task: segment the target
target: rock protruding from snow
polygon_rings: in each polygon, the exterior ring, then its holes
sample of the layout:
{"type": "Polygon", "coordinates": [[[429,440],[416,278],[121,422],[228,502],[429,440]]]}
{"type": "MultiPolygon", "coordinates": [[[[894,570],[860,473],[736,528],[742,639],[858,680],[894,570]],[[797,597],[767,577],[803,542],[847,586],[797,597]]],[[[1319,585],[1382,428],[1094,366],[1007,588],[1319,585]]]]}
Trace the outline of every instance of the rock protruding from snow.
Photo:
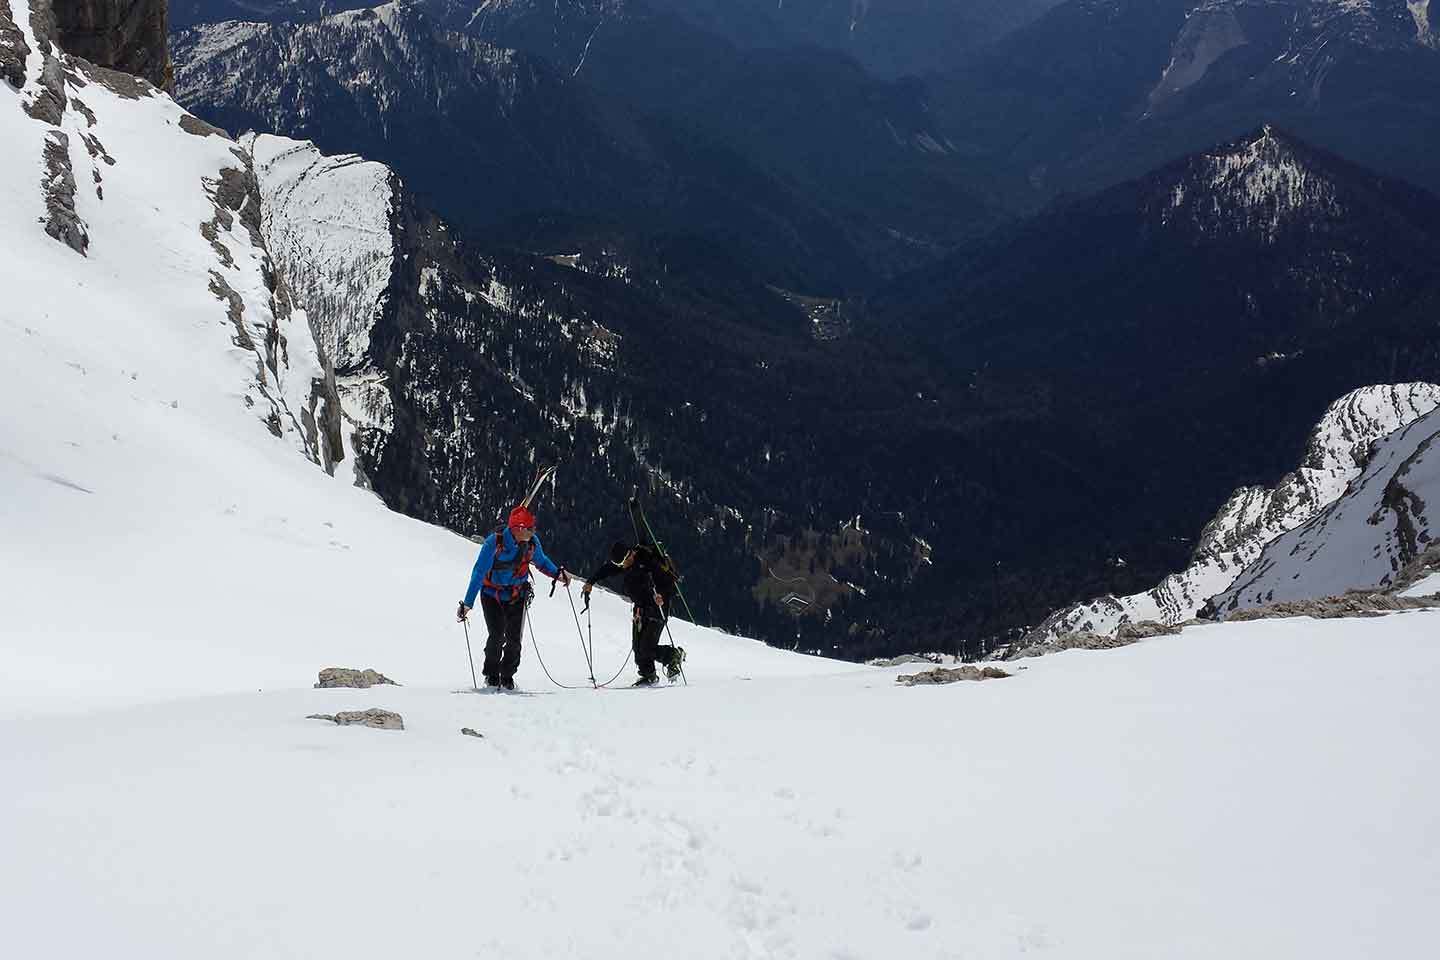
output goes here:
{"type": "Polygon", "coordinates": [[[48,132],[44,149],[45,171],[43,184],[46,208],[45,232],[84,257],[90,241],[86,225],[76,212],[75,203],[76,185],[70,160],[69,137],[59,130],[48,132]]]}
{"type": "Polygon", "coordinates": [[[1359,477],[1375,442],[1440,407],[1440,386],[1426,382],[1364,387],[1334,402],[1311,434],[1304,463],[1273,488],[1251,487],[1236,491],[1202,532],[1190,565],[1148,592],[1122,597],[1108,596],[1057,611],[1025,638],[1027,647],[1050,642],[1064,635],[1085,632],[1111,636],[1124,624],[1149,620],[1174,625],[1195,618],[1211,597],[1226,590],[1274,538],[1307,522],[1343,494],[1348,484],[1359,477]]]}
{"type": "Polygon", "coordinates": [[[1230,589],[1212,601],[1213,613],[1226,618],[1253,607],[1341,595],[1354,590],[1389,590],[1403,585],[1406,568],[1429,551],[1437,536],[1435,503],[1440,502],[1440,411],[1434,411],[1378,443],[1363,474],[1351,484],[1347,492],[1311,521],[1273,541],[1230,589]]]}
{"type": "Polygon", "coordinates": [[[324,156],[313,143],[266,135],[250,136],[241,140],[252,155],[264,205],[263,229],[266,243],[294,297],[304,307],[324,349],[342,375],[354,372],[364,364],[372,330],[380,314],[396,258],[392,227],[394,176],[387,166],[350,155],[324,156]]]}
{"type": "Polygon", "coordinates": [[[966,681],[979,681],[1012,677],[1008,672],[995,667],[987,666],[982,668],[971,665],[955,668],[938,668],[917,674],[897,676],[896,682],[906,686],[929,685],[938,685],[966,681]]]}
{"type": "Polygon", "coordinates": [[[893,658],[880,658],[867,661],[867,665],[879,667],[892,667],[916,664],[933,664],[939,661],[930,657],[916,654],[904,654],[893,658]]]}
{"type": "Polygon", "coordinates": [[[1143,621],[1123,624],[1114,635],[1116,639],[1124,642],[1131,643],[1162,636],[1176,635],[1180,632],[1180,626],[1152,621],[1143,621]]]}
{"type": "Polygon", "coordinates": [[[26,80],[26,63],[31,51],[23,33],[15,23],[8,0],[0,0],[0,78],[16,89],[23,88],[26,80]]]}
{"type": "Polygon", "coordinates": [[[1407,597],[1384,593],[1362,591],[1339,596],[1293,601],[1282,601],[1237,611],[1226,618],[1235,621],[1246,621],[1303,617],[1327,619],[1382,616],[1399,611],[1440,607],[1440,599],[1429,597],[1407,597]]]}
{"type": "Polygon", "coordinates": [[[341,726],[356,725],[385,730],[404,730],[403,717],[397,713],[376,708],[372,708],[362,711],[344,711],[334,714],[309,714],[306,719],[316,719],[328,721],[341,726]]]}
{"type": "Polygon", "coordinates": [[[398,685],[392,680],[372,669],[359,670],[347,668],[327,667],[318,672],[318,681],[315,685],[316,689],[329,688],[347,688],[366,689],[378,685],[398,685]]]}

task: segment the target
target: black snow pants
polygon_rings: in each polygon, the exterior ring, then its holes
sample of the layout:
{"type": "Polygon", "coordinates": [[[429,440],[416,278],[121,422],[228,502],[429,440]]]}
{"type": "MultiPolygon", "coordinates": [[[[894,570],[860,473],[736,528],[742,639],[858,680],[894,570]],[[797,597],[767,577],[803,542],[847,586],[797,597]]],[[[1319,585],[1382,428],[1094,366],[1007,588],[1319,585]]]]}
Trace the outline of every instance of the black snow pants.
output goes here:
{"type": "Polygon", "coordinates": [[[483,668],[483,674],[488,682],[513,680],[521,660],[523,633],[528,596],[523,590],[514,600],[508,603],[503,603],[487,595],[482,597],[481,606],[488,631],[483,668]]]}
{"type": "Polygon", "coordinates": [[[635,605],[632,632],[632,647],[638,671],[641,677],[656,678],[656,659],[666,665],[674,661],[675,649],[672,645],[658,643],[664,630],[667,617],[659,607],[645,607],[635,605]]]}

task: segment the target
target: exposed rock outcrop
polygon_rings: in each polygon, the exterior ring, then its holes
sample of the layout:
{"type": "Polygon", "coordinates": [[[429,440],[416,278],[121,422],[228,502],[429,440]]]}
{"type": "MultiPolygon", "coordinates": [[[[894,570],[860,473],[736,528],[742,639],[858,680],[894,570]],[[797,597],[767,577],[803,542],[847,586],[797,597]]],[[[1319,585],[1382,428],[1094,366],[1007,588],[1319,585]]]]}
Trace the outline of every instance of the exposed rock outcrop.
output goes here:
{"type": "Polygon", "coordinates": [[[917,674],[901,675],[896,678],[897,683],[908,686],[925,685],[938,685],[964,681],[980,681],[994,679],[1008,678],[1012,675],[996,667],[987,666],[982,668],[970,665],[966,665],[958,668],[938,668],[917,674]]]}
{"type": "Polygon", "coordinates": [[[1407,591],[1421,582],[1440,572],[1440,540],[1431,542],[1421,554],[1403,568],[1396,578],[1393,586],[1389,592],[1400,593],[1407,591]]]}
{"type": "Polygon", "coordinates": [[[46,208],[45,230],[47,234],[84,256],[88,248],[89,238],[87,226],[75,210],[76,185],[70,160],[68,135],[56,129],[48,133],[44,150],[45,176],[43,183],[46,208]]]}
{"type": "Polygon", "coordinates": [[[1180,626],[1160,623],[1155,621],[1144,621],[1136,623],[1128,623],[1121,626],[1117,631],[1115,636],[1117,640],[1126,641],[1131,643],[1160,636],[1175,635],[1180,633],[1180,626]]]}
{"type": "Polygon", "coordinates": [[[323,669],[319,672],[316,688],[355,688],[364,689],[379,685],[399,685],[373,669],[360,670],[330,667],[323,669]]]}
{"type": "Polygon", "coordinates": [[[1131,645],[1136,639],[1124,638],[1085,631],[1077,631],[1054,635],[1042,641],[1019,645],[1005,653],[1003,660],[1015,660],[1043,656],[1072,649],[1091,650],[1112,649],[1131,645]]]}
{"type": "MultiPolygon", "coordinates": [[[[286,330],[296,321],[290,291],[277,275],[261,230],[261,197],[249,153],[235,147],[231,152],[238,164],[220,170],[218,178],[205,180],[205,188],[213,202],[213,217],[199,226],[199,231],[210,244],[223,268],[232,268],[237,258],[229,247],[238,237],[237,223],[251,246],[257,250],[264,284],[270,295],[269,316],[246,317],[243,302],[218,271],[211,271],[211,288],[217,297],[228,302],[229,317],[236,330],[235,345],[256,352],[256,388],[269,407],[260,413],[271,431],[280,437],[287,417],[301,435],[306,455],[331,473],[344,457],[339,396],[331,362],[318,341],[315,362],[318,366],[307,385],[286,382],[293,367],[286,330]]],[[[202,128],[194,127],[186,132],[198,135],[202,128]]],[[[203,132],[207,135],[221,132],[211,127],[203,132]]]]}
{"type": "Polygon", "coordinates": [[[59,125],[67,104],[62,65],[56,57],[45,54],[39,81],[39,88],[31,101],[25,108],[27,113],[32,117],[55,126],[59,125]]]}
{"type": "Polygon", "coordinates": [[[168,0],[52,0],[55,27],[54,40],[68,53],[99,65],[142,77],[161,89],[172,91],[174,82],[168,42],[168,0]]]}
{"type": "Polygon", "coordinates": [[[867,662],[870,666],[885,667],[891,667],[915,664],[933,664],[939,661],[929,657],[913,654],[905,654],[893,658],[872,660],[867,662]]]}
{"type": "Polygon", "coordinates": [[[26,77],[25,68],[27,59],[31,51],[20,28],[15,24],[8,0],[0,0],[0,78],[18,90],[24,86],[26,77]]]}
{"type": "Polygon", "coordinates": [[[1358,592],[1339,596],[1293,601],[1284,601],[1237,611],[1226,617],[1230,621],[1246,621],[1303,617],[1326,619],[1357,617],[1375,617],[1405,610],[1440,608],[1440,599],[1403,597],[1385,593],[1358,592]]]}
{"type": "Polygon", "coordinates": [[[343,711],[336,714],[318,714],[308,715],[306,719],[316,719],[328,721],[342,726],[351,725],[359,725],[377,729],[394,730],[404,730],[403,718],[400,714],[376,708],[371,708],[363,711],[343,711]]]}

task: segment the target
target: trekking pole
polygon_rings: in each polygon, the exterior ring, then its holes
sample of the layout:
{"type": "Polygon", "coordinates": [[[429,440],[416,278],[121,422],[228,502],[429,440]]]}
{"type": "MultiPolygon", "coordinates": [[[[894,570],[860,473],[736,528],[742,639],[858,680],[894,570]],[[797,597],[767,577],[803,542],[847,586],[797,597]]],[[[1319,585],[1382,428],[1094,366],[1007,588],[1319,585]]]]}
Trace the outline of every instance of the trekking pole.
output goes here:
{"type": "Polygon", "coordinates": [[[468,630],[468,619],[461,620],[465,635],[468,658],[472,675],[472,690],[478,692],[478,682],[476,678],[473,662],[473,657],[468,630]]]}
{"type": "Polygon", "coordinates": [[[590,680],[593,688],[598,688],[596,681],[593,664],[593,654],[591,649],[587,647],[584,633],[579,620],[578,613],[569,584],[567,582],[566,589],[577,631],[590,675],[590,680]]]}

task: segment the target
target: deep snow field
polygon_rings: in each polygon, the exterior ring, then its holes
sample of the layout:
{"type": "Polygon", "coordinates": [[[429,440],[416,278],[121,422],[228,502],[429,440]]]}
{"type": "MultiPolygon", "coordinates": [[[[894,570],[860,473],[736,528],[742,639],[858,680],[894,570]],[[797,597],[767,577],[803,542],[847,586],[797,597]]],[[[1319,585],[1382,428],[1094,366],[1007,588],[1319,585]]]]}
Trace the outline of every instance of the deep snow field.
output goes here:
{"type": "MultiPolygon", "coordinates": [[[[0,431],[0,578],[6,596],[1,645],[0,921],[8,955],[31,958],[700,957],[1395,957],[1424,955],[1440,890],[1439,615],[1425,611],[1366,621],[1286,621],[1204,627],[1113,652],[1072,652],[1022,664],[1013,679],[935,688],[898,688],[897,672],[806,658],[685,625],[691,686],[647,691],[554,689],[527,648],[519,695],[472,694],[455,608],[474,556],[472,543],[385,511],[373,497],[323,473],[263,431],[226,433],[189,421],[77,346],[21,333],[0,324],[0,400],[9,412],[0,431]],[[374,666],[407,685],[362,691],[309,689],[325,665],[374,666]],[[404,732],[336,727],[304,716],[374,705],[404,714],[404,732]]],[[[534,612],[542,652],[560,680],[579,683],[586,673],[567,600],[541,593],[534,612]]],[[[627,611],[615,597],[596,595],[596,667],[611,674],[623,660],[627,611]]],[[[575,563],[580,546],[550,543],[552,555],[575,563]]]]}
{"type": "MultiPolygon", "coordinates": [[[[300,455],[293,430],[273,438],[244,400],[255,392],[256,352],[242,349],[206,281],[216,254],[196,227],[214,214],[197,183],[232,160],[228,140],[177,132],[181,113],[166,97],[125,101],[92,84],[84,94],[116,166],[105,165],[104,202],[89,184],[79,113],[65,114],[92,246],[83,260],[39,229],[42,131],[0,90],[0,722],[0,949],[7,958],[84,958],[800,958],[1399,958],[1431,953],[1440,874],[1440,613],[1413,612],[1376,620],[1267,622],[1204,627],[1112,652],[1072,652],[1016,665],[1012,679],[911,690],[894,684],[898,672],[787,654],[757,642],[678,624],[690,685],[653,690],[557,690],[527,647],[518,695],[473,694],[456,609],[477,550],[472,542],[392,513],[355,484],[348,459],[333,478],[300,455]],[[323,666],[374,667],[405,685],[364,691],[311,689],[323,666]],[[403,713],[405,731],[341,728],[305,716],[375,706],[403,713]]],[[[587,676],[568,600],[543,583],[533,611],[540,651],[563,682],[587,676]]],[[[616,597],[596,593],[596,671],[607,677],[624,661],[629,611],[616,597]]],[[[295,409],[317,369],[299,316],[273,390],[295,409]]],[[[228,275],[261,331],[265,320],[259,263],[237,231],[220,237],[236,260],[228,275]]],[[[606,545],[546,541],[551,557],[584,570],[606,545]]]]}

